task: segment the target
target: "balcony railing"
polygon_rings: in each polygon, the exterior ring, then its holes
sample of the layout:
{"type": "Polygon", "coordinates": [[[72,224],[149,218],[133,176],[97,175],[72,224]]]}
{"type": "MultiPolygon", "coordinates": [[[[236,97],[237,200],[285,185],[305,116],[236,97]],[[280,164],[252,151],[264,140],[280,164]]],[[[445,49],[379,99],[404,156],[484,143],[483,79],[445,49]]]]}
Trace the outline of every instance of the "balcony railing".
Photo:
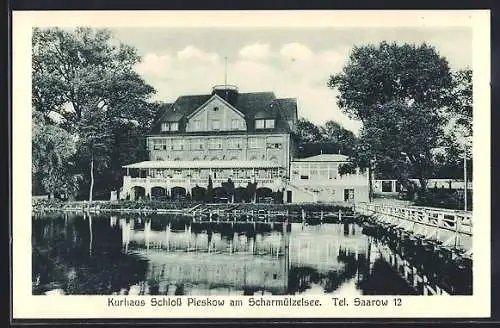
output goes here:
{"type": "MultiPolygon", "coordinates": [[[[124,183],[137,184],[157,184],[182,185],[188,183],[192,185],[204,185],[208,184],[208,178],[204,177],[148,177],[142,178],[136,177],[124,176],[124,183]]],[[[284,178],[278,177],[257,177],[253,178],[250,177],[246,178],[231,178],[231,181],[236,185],[240,184],[244,184],[255,180],[259,184],[269,184],[274,183],[277,179],[281,180],[284,178]]],[[[215,185],[223,183],[228,181],[228,178],[213,178],[212,181],[215,185]]]]}

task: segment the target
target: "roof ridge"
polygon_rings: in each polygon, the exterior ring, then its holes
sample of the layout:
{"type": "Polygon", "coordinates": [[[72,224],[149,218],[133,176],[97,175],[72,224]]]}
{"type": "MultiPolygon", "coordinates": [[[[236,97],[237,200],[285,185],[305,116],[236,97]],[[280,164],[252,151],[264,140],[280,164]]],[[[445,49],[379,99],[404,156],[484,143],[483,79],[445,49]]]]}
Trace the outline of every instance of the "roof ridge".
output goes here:
{"type": "Polygon", "coordinates": [[[182,95],[177,97],[177,99],[185,97],[197,97],[206,96],[210,96],[213,94],[209,94],[208,93],[204,94],[200,94],[186,95],[182,95]]]}

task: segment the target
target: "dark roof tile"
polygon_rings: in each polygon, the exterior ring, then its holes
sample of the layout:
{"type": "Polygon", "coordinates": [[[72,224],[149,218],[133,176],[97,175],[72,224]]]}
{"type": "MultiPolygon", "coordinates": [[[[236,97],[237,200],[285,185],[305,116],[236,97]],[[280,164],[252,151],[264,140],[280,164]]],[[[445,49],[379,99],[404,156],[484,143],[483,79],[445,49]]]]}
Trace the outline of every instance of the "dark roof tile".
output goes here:
{"type": "MultiPolygon", "coordinates": [[[[276,99],[274,92],[253,92],[251,93],[240,93],[232,94],[231,99],[227,99],[229,103],[241,112],[248,118],[260,118],[275,117],[280,112],[282,117],[289,119],[297,117],[297,108],[296,99],[292,98],[276,99]]],[[[164,113],[154,125],[152,131],[153,133],[158,131],[161,122],[170,121],[180,121],[183,117],[187,117],[212,97],[211,93],[204,95],[193,95],[181,96],[172,104],[166,104],[164,113]]]]}
{"type": "Polygon", "coordinates": [[[282,114],[285,119],[291,119],[296,120],[297,118],[297,100],[294,98],[283,98],[279,99],[276,99],[281,109],[282,114]]]}

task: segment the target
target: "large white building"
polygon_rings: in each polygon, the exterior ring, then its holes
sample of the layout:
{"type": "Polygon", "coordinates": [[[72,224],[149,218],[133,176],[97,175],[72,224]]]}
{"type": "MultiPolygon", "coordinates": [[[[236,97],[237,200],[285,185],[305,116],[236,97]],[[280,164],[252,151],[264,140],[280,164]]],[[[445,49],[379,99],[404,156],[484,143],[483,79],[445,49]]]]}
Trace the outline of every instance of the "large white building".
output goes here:
{"type": "Polygon", "coordinates": [[[276,98],[273,92],[240,93],[235,86],[215,86],[210,94],[181,96],[172,104],[165,105],[164,112],[147,137],[149,160],[125,165],[125,173],[120,198],[138,199],[144,197],[159,198],[163,197],[204,199],[210,180],[215,198],[237,201],[258,201],[264,199],[281,199],[286,202],[316,202],[364,200],[365,195],[360,184],[365,175],[343,176],[338,175],[338,165],[349,161],[343,155],[322,155],[306,159],[296,159],[296,148],[292,132],[297,119],[297,103],[295,98],[276,98]],[[294,171],[305,173],[307,166],[309,179],[304,179],[294,171]],[[228,180],[234,186],[230,189],[226,188],[228,180]],[[345,198],[341,195],[346,191],[350,196],[345,198]],[[232,195],[227,193],[234,188],[232,195]]]}

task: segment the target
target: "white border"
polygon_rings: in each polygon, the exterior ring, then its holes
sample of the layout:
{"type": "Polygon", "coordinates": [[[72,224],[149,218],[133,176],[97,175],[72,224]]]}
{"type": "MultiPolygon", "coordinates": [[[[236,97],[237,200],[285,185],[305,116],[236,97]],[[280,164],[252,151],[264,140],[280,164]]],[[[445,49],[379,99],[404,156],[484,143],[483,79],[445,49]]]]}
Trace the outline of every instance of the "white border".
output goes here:
{"type": "MultiPolygon", "coordinates": [[[[84,12],[66,11],[13,12],[13,167],[13,318],[201,318],[301,318],[426,317],[490,317],[490,105],[490,13],[486,10],[435,11],[292,11],[205,12],[117,11],[88,11],[84,12]],[[324,306],[319,308],[267,308],[246,306],[238,308],[204,308],[184,307],[180,309],[173,308],[131,307],[111,308],[107,306],[107,296],[31,296],[31,215],[29,201],[31,186],[31,103],[31,31],[33,26],[88,26],[105,27],[257,27],[421,27],[449,27],[468,26],[473,29],[474,137],[474,244],[474,296],[461,296],[403,297],[403,307],[335,307],[328,296],[318,297],[324,306]]],[[[246,299],[246,297],[231,297],[231,299],[246,299]]],[[[379,299],[392,299],[392,297],[375,297],[379,299]]]]}

